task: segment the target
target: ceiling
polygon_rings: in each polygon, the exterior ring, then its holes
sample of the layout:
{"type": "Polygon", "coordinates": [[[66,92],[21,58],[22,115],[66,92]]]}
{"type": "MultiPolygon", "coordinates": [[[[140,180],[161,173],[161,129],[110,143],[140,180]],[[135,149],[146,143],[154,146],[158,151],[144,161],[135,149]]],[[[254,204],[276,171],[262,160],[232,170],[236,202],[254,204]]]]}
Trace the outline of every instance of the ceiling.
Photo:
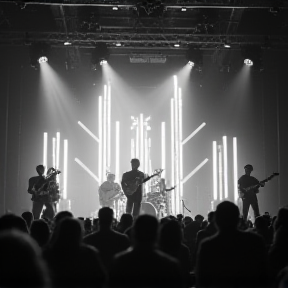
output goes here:
{"type": "Polygon", "coordinates": [[[189,47],[198,48],[204,50],[224,50],[224,43],[229,42],[232,49],[239,49],[246,45],[258,45],[263,49],[288,50],[288,1],[282,0],[144,0],[123,0],[115,1],[101,0],[87,1],[83,0],[41,1],[0,1],[0,46],[17,46],[30,45],[36,42],[43,42],[48,44],[52,47],[63,47],[71,54],[77,55],[80,49],[95,47],[100,42],[105,42],[111,54],[126,55],[133,53],[160,53],[166,55],[184,55],[189,47]],[[66,40],[70,40],[71,46],[63,46],[66,40]],[[178,43],[180,47],[174,47],[174,43],[178,43]],[[118,48],[116,43],[122,43],[118,48]]]}

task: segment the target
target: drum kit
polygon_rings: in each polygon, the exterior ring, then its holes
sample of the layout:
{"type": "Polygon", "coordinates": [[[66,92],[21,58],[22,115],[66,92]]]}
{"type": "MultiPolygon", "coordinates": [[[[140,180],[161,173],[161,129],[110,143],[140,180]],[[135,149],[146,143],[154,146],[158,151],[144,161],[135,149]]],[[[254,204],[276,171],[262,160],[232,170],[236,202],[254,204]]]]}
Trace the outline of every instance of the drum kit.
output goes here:
{"type": "Polygon", "coordinates": [[[147,214],[152,215],[160,219],[166,216],[167,216],[167,209],[166,200],[164,196],[163,196],[161,192],[150,192],[148,193],[147,194],[146,201],[141,203],[141,214],[147,214]]]}

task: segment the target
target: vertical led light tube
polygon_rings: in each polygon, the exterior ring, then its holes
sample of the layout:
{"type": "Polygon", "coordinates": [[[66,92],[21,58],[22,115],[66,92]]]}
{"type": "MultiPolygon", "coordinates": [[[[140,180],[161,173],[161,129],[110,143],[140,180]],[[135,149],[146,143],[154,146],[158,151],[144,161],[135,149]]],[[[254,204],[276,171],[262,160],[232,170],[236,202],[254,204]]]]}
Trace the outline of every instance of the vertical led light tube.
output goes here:
{"type": "Polygon", "coordinates": [[[233,137],[233,177],[234,199],[235,203],[237,203],[238,197],[238,167],[237,150],[237,138],[235,137],[233,137]]]}
{"type": "Polygon", "coordinates": [[[56,135],[56,169],[59,169],[60,157],[60,132],[57,132],[56,135]]]}
{"type": "Polygon", "coordinates": [[[47,158],[48,142],[48,133],[46,132],[44,132],[43,145],[43,165],[45,168],[44,172],[45,171],[46,173],[47,169],[47,158]]]}
{"type": "Polygon", "coordinates": [[[131,159],[132,159],[136,157],[135,154],[135,142],[133,137],[131,140],[131,159]]]}
{"type": "Polygon", "coordinates": [[[116,144],[115,159],[115,173],[116,181],[118,181],[119,183],[120,177],[120,122],[118,121],[116,121],[116,141],[115,146],[116,144]]]}
{"type": "Polygon", "coordinates": [[[103,167],[103,173],[102,171],[103,178],[102,180],[106,179],[107,167],[107,85],[104,85],[104,99],[103,118],[103,164],[102,169],[103,167]]]}
{"type": "Polygon", "coordinates": [[[98,171],[99,185],[103,184],[102,183],[102,170],[103,172],[102,165],[102,157],[103,141],[102,137],[103,133],[102,129],[103,125],[102,120],[103,120],[102,115],[103,109],[102,96],[99,96],[98,103],[98,136],[99,140],[98,155],[98,171]]]}
{"type": "MultiPolygon", "coordinates": [[[[175,144],[174,139],[174,99],[171,99],[171,186],[174,186],[175,184],[175,171],[174,167],[175,163],[174,156],[175,156],[174,145],[175,144]]],[[[176,215],[175,206],[175,189],[171,191],[171,206],[172,214],[176,215]]]]}
{"type": "MultiPolygon", "coordinates": [[[[60,157],[60,132],[57,132],[56,135],[56,169],[59,169],[60,157]]],[[[60,178],[58,173],[57,175],[57,181],[60,187],[60,178]]]]}
{"type": "Polygon", "coordinates": [[[164,169],[164,170],[161,175],[162,178],[165,178],[166,166],[166,149],[165,136],[166,138],[165,131],[165,122],[162,122],[161,125],[161,168],[164,169]]]}
{"type": "Polygon", "coordinates": [[[220,144],[218,147],[218,161],[219,165],[218,169],[219,177],[219,200],[222,201],[223,197],[223,165],[223,161],[222,156],[223,158],[222,151],[222,147],[220,144]]]}
{"type": "Polygon", "coordinates": [[[139,139],[140,139],[139,134],[140,134],[139,131],[140,127],[139,129],[139,121],[137,117],[137,121],[136,134],[136,158],[138,159],[140,158],[139,153],[140,148],[139,150],[140,143],[138,142],[140,142],[139,139]]]}
{"type": "Polygon", "coordinates": [[[140,168],[141,166],[143,170],[144,164],[144,127],[143,114],[140,114],[139,122],[139,126],[140,130],[139,129],[140,135],[140,168]]]}
{"type": "Polygon", "coordinates": [[[175,182],[176,186],[175,191],[176,196],[175,198],[176,214],[180,214],[179,204],[180,206],[180,197],[179,188],[180,190],[179,175],[180,171],[179,170],[179,114],[179,110],[178,105],[179,107],[178,94],[178,80],[176,75],[174,75],[174,111],[175,119],[174,123],[175,127],[174,129],[175,137],[175,160],[174,158],[175,164],[175,182]]]}
{"type": "Polygon", "coordinates": [[[54,167],[55,169],[56,165],[56,139],[54,136],[52,139],[52,167],[54,167]]]}
{"type": "Polygon", "coordinates": [[[63,177],[63,196],[62,194],[63,199],[67,199],[67,184],[68,168],[68,141],[66,138],[64,141],[64,154],[63,177]]]}
{"type": "Polygon", "coordinates": [[[149,164],[147,165],[149,165],[148,172],[149,170],[149,175],[152,175],[152,169],[151,154],[151,139],[149,136],[148,141],[148,157],[149,161],[148,159],[149,164]]]}
{"type": "MultiPolygon", "coordinates": [[[[147,132],[145,132],[146,136],[145,134],[144,145],[144,152],[145,150],[144,157],[145,159],[144,172],[148,174],[149,172],[149,165],[148,150],[149,149],[148,146],[148,141],[147,132]]],[[[146,183],[148,184],[147,181],[146,183]]]]}
{"type": "Polygon", "coordinates": [[[218,182],[217,165],[217,142],[215,141],[213,141],[212,149],[213,151],[213,198],[215,202],[217,200],[218,190],[218,182]]]}
{"type": "Polygon", "coordinates": [[[110,82],[108,82],[108,93],[107,110],[107,165],[110,169],[111,165],[111,89],[110,82]]]}
{"type": "Polygon", "coordinates": [[[223,170],[224,178],[223,176],[224,184],[224,197],[227,198],[228,198],[228,160],[227,143],[227,136],[223,136],[223,170]]]}
{"type": "MultiPolygon", "coordinates": [[[[182,184],[183,176],[183,154],[182,135],[182,95],[182,90],[183,89],[179,88],[178,102],[179,110],[179,183],[180,193],[180,197],[183,198],[183,182],[182,184]]],[[[181,205],[181,201],[180,204],[178,205],[181,205]]],[[[181,212],[181,209],[180,210],[181,212]]]]}

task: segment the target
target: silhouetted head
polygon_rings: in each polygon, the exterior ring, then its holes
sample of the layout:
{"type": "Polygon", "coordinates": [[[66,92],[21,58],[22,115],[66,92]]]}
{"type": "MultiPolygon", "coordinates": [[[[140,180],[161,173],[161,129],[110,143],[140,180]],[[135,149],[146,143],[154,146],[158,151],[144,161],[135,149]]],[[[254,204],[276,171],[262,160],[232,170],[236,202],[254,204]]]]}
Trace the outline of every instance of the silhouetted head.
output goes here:
{"type": "Polygon", "coordinates": [[[288,209],[287,207],[283,207],[279,209],[277,217],[275,221],[274,228],[275,226],[275,231],[279,229],[281,226],[287,228],[288,228],[288,209]]]}
{"type": "Polygon", "coordinates": [[[133,222],[133,216],[131,214],[125,213],[123,214],[122,215],[120,219],[120,224],[128,227],[132,226],[133,222]]]}
{"type": "Polygon", "coordinates": [[[254,224],[256,229],[258,230],[256,231],[265,231],[267,230],[269,226],[267,220],[262,216],[258,216],[257,218],[256,216],[255,222],[254,224]]]}
{"type": "Polygon", "coordinates": [[[50,236],[50,230],[48,224],[42,219],[37,219],[39,220],[34,220],[31,225],[30,232],[31,237],[37,242],[40,247],[42,247],[48,243],[50,236]]]}
{"type": "Polygon", "coordinates": [[[133,227],[132,233],[135,244],[146,246],[153,246],[156,242],[158,235],[158,221],[154,216],[145,214],[147,215],[140,215],[136,220],[133,227]]]}
{"type": "Polygon", "coordinates": [[[43,165],[38,165],[37,167],[36,165],[36,170],[38,174],[39,176],[40,174],[40,176],[44,174],[45,168],[43,165]]]}
{"type": "Polygon", "coordinates": [[[0,217],[0,231],[2,231],[12,229],[17,229],[20,231],[27,233],[29,233],[26,221],[21,217],[13,214],[6,214],[0,217]]]}
{"type": "Polygon", "coordinates": [[[34,287],[36,288],[49,287],[48,282],[49,281],[47,268],[41,257],[41,253],[40,249],[33,239],[26,233],[15,230],[7,230],[0,233],[0,253],[1,257],[0,266],[1,275],[0,280],[0,287],[34,287]]]}
{"type": "Polygon", "coordinates": [[[215,218],[215,211],[212,211],[208,213],[208,218],[207,216],[208,223],[210,223],[214,222],[215,218]]]}
{"type": "Polygon", "coordinates": [[[204,218],[202,215],[199,214],[195,216],[195,221],[196,221],[201,224],[203,222],[204,218]]]}
{"type": "Polygon", "coordinates": [[[61,220],[57,226],[55,232],[55,240],[54,245],[64,247],[78,247],[80,244],[82,240],[83,235],[83,231],[79,220],[75,218],[69,218],[69,217],[61,220]]]}
{"type": "Polygon", "coordinates": [[[174,220],[170,220],[165,223],[162,226],[160,230],[160,237],[159,242],[160,246],[165,252],[172,251],[179,249],[181,244],[182,238],[182,230],[179,222],[174,220]]]}
{"type": "Polygon", "coordinates": [[[72,218],[74,217],[72,212],[68,211],[61,211],[59,212],[55,215],[55,216],[53,220],[55,226],[56,225],[63,219],[66,218],[72,218]]]}
{"type": "Polygon", "coordinates": [[[23,215],[21,215],[24,220],[25,220],[28,227],[29,229],[31,225],[31,224],[34,219],[33,213],[29,211],[26,211],[21,214],[23,215]]]}
{"type": "Polygon", "coordinates": [[[250,164],[248,164],[244,166],[245,173],[246,175],[250,175],[253,170],[253,166],[250,164]]]}
{"type": "Polygon", "coordinates": [[[140,164],[140,163],[139,159],[135,158],[131,159],[131,164],[132,170],[137,170],[139,168],[140,164]]]}
{"type": "Polygon", "coordinates": [[[111,227],[113,221],[113,217],[114,213],[112,209],[108,207],[103,207],[99,210],[98,214],[99,222],[100,229],[106,228],[106,229],[111,227]]]}
{"type": "Polygon", "coordinates": [[[217,206],[215,214],[215,220],[216,224],[220,231],[225,231],[236,230],[238,226],[239,220],[239,208],[233,203],[229,201],[224,201],[217,205],[217,206]]]}

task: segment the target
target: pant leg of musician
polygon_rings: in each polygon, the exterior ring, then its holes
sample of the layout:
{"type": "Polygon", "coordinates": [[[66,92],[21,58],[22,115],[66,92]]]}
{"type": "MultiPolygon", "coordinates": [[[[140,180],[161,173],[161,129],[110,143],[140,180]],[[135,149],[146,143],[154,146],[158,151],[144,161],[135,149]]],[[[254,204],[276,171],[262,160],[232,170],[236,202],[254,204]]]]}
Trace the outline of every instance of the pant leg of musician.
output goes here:
{"type": "Polygon", "coordinates": [[[250,200],[249,198],[245,198],[245,200],[244,198],[242,202],[243,204],[243,218],[246,222],[247,220],[248,215],[250,204],[250,200]]]}
{"type": "Polygon", "coordinates": [[[260,216],[259,206],[258,204],[258,200],[256,194],[255,195],[254,194],[252,198],[251,196],[251,201],[250,201],[254,214],[254,219],[255,217],[254,222],[256,218],[256,217],[260,216]]]}
{"type": "Polygon", "coordinates": [[[44,204],[41,202],[39,202],[33,201],[32,212],[35,220],[40,219],[40,217],[44,204]]]}
{"type": "Polygon", "coordinates": [[[136,217],[140,214],[141,202],[134,202],[133,213],[133,217],[135,220],[135,216],[136,217]]]}
{"type": "Polygon", "coordinates": [[[133,212],[132,214],[134,218],[138,216],[140,213],[141,204],[142,200],[142,189],[138,189],[132,196],[133,201],[134,203],[133,212]]]}
{"type": "Polygon", "coordinates": [[[133,199],[131,197],[127,197],[126,209],[126,213],[131,214],[132,214],[133,204],[133,199]]]}
{"type": "Polygon", "coordinates": [[[53,202],[47,202],[49,203],[45,203],[46,209],[46,215],[48,219],[52,220],[54,218],[56,211],[55,207],[55,203],[53,202]]]}

